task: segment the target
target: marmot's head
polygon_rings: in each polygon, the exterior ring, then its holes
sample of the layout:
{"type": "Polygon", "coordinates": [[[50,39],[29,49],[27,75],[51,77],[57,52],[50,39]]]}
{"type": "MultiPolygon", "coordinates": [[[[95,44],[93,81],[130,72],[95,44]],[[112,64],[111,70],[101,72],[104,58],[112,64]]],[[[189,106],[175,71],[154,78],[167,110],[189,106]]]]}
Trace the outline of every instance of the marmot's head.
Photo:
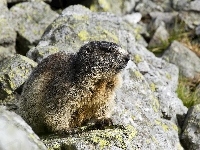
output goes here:
{"type": "Polygon", "coordinates": [[[114,43],[110,42],[102,41],[92,41],[81,47],[77,55],[76,67],[79,72],[84,73],[83,72],[90,75],[101,78],[102,77],[108,77],[116,74],[120,72],[127,64],[130,58],[128,52],[123,49],[118,45],[114,43]]]}

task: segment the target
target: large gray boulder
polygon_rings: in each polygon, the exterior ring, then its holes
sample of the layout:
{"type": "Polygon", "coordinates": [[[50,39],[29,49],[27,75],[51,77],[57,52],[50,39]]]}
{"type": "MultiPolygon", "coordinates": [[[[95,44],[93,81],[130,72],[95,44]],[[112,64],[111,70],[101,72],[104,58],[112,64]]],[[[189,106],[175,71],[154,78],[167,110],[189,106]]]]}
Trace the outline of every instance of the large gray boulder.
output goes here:
{"type": "Polygon", "coordinates": [[[173,5],[173,8],[179,11],[179,15],[180,19],[184,21],[189,27],[193,29],[200,24],[200,18],[199,14],[200,10],[200,1],[198,0],[190,1],[192,0],[174,0],[172,1],[173,5]]]}
{"type": "Polygon", "coordinates": [[[35,1],[31,2],[24,2],[13,6],[10,10],[12,14],[13,23],[17,32],[18,35],[17,40],[17,48],[18,52],[22,54],[26,54],[26,53],[31,47],[36,45],[40,39],[44,31],[47,27],[54,19],[58,17],[57,13],[51,10],[50,6],[45,3],[41,1],[35,1]]]}
{"type": "Polygon", "coordinates": [[[139,11],[143,16],[145,16],[151,12],[162,12],[167,11],[167,12],[171,10],[172,10],[171,1],[169,0],[161,0],[157,1],[153,0],[143,0],[139,1],[135,7],[135,11],[139,11]]]}
{"type": "Polygon", "coordinates": [[[15,54],[15,47],[16,37],[16,33],[12,25],[11,20],[10,13],[6,5],[6,3],[4,0],[0,2],[0,21],[1,19],[0,24],[0,61],[7,57],[12,56],[15,54]]]}
{"type": "Polygon", "coordinates": [[[86,0],[86,7],[87,5],[90,9],[91,10],[97,12],[109,12],[113,13],[117,15],[123,15],[129,13],[131,13],[133,10],[135,6],[135,4],[140,0],[108,0],[110,1],[104,0],[86,0]]]}
{"type": "Polygon", "coordinates": [[[95,13],[84,7],[80,5],[72,6],[65,9],[62,13],[46,30],[39,43],[36,47],[31,49],[27,54],[28,57],[38,62],[49,55],[56,52],[60,51],[64,51],[68,53],[73,53],[77,52],[82,45],[88,41],[101,40],[105,40],[117,43],[121,45],[126,49],[130,49],[135,42],[131,35],[134,34],[134,30],[120,18],[112,14],[108,13],[95,13]]]}
{"type": "Polygon", "coordinates": [[[197,77],[199,77],[200,73],[200,60],[198,56],[193,52],[182,44],[177,41],[173,41],[169,48],[167,49],[163,55],[163,58],[171,63],[175,64],[179,68],[180,72],[181,75],[191,79],[197,77]]]}
{"type": "Polygon", "coordinates": [[[57,147],[77,149],[161,149],[182,149],[179,141],[176,114],[182,115],[187,112],[187,108],[183,106],[181,100],[177,98],[175,91],[177,86],[178,76],[178,68],[159,58],[157,58],[143,46],[139,44],[135,39],[135,34],[133,30],[128,24],[124,22],[122,18],[116,16],[109,13],[98,13],[92,12],[88,9],[79,5],[67,7],[58,18],[48,27],[38,45],[30,50],[27,55],[30,58],[39,62],[50,54],[60,51],[64,51],[68,53],[75,53],[86,42],[94,40],[104,40],[118,43],[131,54],[132,59],[122,73],[123,79],[123,84],[121,88],[117,90],[115,102],[116,102],[115,108],[112,114],[111,118],[115,126],[110,129],[100,130],[95,130],[72,135],[70,137],[62,136],[62,139],[57,136],[42,137],[45,144],[49,149],[57,147]]]}
{"type": "Polygon", "coordinates": [[[0,149],[3,150],[47,150],[47,149],[44,144],[40,141],[39,137],[33,132],[29,125],[27,125],[23,119],[18,115],[13,112],[9,112],[5,107],[1,106],[0,107],[0,123],[1,121],[0,128],[0,136],[1,134],[0,143],[0,149]]]}
{"type": "Polygon", "coordinates": [[[200,17],[199,12],[193,11],[181,11],[179,14],[180,19],[184,21],[189,28],[193,29],[200,24],[200,17]]]}
{"type": "Polygon", "coordinates": [[[188,0],[172,0],[174,10],[175,9],[180,10],[195,11],[200,11],[200,1],[198,0],[192,0],[194,1],[188,0]]]}
{"type": "Polygon", "coordinates": [[[148,46],[151,47],[159,47],[157,46],[162,45],[167,42],[168,42],[169,36],[169,34],[167,30],[164,25],[160,25],[156,30],[150,41],[148,46]]]}
{"type": "Polygon", "coordinates": [[[183,131],[181,135],[181,139],[182,143],[186,149],[191,150],[196,150],[200,149],[200,117],[200,104],[193,106],[189,109],[182,129],[183,131]]]}
{"type": "Polygon", "coordinates": [[[35,1],[39,1],[37,2],[41,1],[50,2],[53,0],[7,0],[8,5],[10,3],[14,4],[13,3],[27,2],[30,2],[33,1],[31,2],[35,1]]]}
{"type": "Polygon", "coordinates": [[[37,63],[30,59],[24,56],[17,54],[16,55],[10,58],[5,59],[1,64],[0,67],[0,104],[4,104],[11,103],[13,102],[10,100],[15,100],[14,92],[26,81],[32,70],[37,64],[37,63]]]}

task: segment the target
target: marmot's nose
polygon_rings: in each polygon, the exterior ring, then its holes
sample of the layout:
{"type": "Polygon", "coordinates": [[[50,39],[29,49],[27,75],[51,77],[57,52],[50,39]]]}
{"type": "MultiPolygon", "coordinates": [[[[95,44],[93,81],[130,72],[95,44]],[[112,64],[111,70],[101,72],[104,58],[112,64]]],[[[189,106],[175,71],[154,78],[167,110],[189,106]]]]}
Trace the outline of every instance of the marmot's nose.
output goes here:
{"type": "Polygon", "coordinates": [[[131,58],[130,54],[126,55],[125,54],[124,58],[127,63],[131,58]]]}

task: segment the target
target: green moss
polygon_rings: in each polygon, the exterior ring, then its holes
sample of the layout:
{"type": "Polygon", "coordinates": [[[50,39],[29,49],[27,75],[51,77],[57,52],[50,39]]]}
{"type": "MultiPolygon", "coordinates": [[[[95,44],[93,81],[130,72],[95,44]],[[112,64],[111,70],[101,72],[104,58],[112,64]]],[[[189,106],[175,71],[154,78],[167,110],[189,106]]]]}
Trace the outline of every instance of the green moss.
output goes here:
{"type": "Polygon", "coordinates": [[[0,66],[1,73],[0,74],[0,82],[3,86],[4,87],[0,89],[1,95],[0,93],[0,98],[3,99],[7,97],[13,93],[17,88],[21,86],[28,77],[32,68],[34,68],[37,64],[37,63],[30,59],[24,56],[20,55],[16,55],[10,59],[6,59],[3,64],[4,65],[0,66]]]}
{"type": "Polygon", "coordinates": [[[142,57],[140,55],[136,54],[135,56],[134,54],[134,62],[137,64],[141,62],[142,62],[142,57]]]}
{"type": "Polygon", "coordinates": [[[114,40],[115,43],[118,43],[119,41],[118,37],[113,33],[112,33],[107,30],[103,30],[103,32],[107,35],[105,36],[109,37],[114,40]]]}
{"type": "Polygon", "coordinates": [[[90,10],[94,12],[98,11],[97,10],[95,4],[91,4],[90,6],[90,10]]]}
{"type": "Polygon", "coordinates": [[[54,137],[52,139],[52,137],[45,140],[43,138],[43,141],[48,148],[49,149],[53,149],[55,150],[55,144],[57,149],[61,148],[61,146],[66,149],[70,146],[68,145],[76,145],[76,143],[86,143],[86,145],[91,145],[89,144],[95,145],[99,149],[108,149],[111,147],[109,146],[114,146],[118,147],[122,149],[127,149],[128,144],[134,139],[137,134],[137,131],[133,126],[129,125],[122,128],[109,129],[101,130],[94,130],[82,133],[77,135],[73,137],[60,138],[54,137]],[[58,145],[59,142],[59,147],[58,145]]]}
{"type": "Polygon", "coordinates": [[[197,87],[197,90],[195,86],[199,85],[198,84],[198,80],[197,83],[195,84],[196,81],[190,80],[192,79],[187,79],[183,77],[179,77],[179,82],[178,87],[176,91],[176,92],[178,96],[182,101],[185,106],[189,108],[194,105],[199,104],[200,104],[200,99],[198,93],[199,91],[197,87]]]}
{"type": "Polygon", "coordinates": [[[156,120],[155,123],[163,128],[164,131],[168,131],[170,129],[169,126],[162,122],[158,120],[156,120]]]}
{"type": "Polygon", "coordinates": [[[109,11],[111,9],[110,4],[107,0],[98,0],[99,5],[101,6],[104,11],[109,11]]]}
{"type": "Polygon", "coordinates": [[[166,78],[169,80],[173,79],[172,78],[170,74],[168,73],[166,73],[166,78]]]}
{"type": "Polygon", "coordinates": [[[177,126],[178,125],[172,124],[172,128],[176,131],[178,132],[179,130],[177,126]]]}
{"type": "Polygon", "coordinates": [[[156,85],[154,83],[150,83],[150,88],[152,92],[155,92],[156,90],[156,85]]]}
{"type": "Polygon", "coordinates": [[[134,70],[134,76],[135,74],[136,78],[138,78],[142,79],[143,77],[143,76],[140,72],[136,70],[135,72],[134,70]]]}
{"type": "MultiPolygon", "coordinates": [[[[180,41],[181,40],[184,38],[188,37],[191,34],[185,29],[187,29],[187,25],[177,17],[175,20],[174,24],[168,28],[167,28],[169,35],[169,36],[168,40],[162,41],[161,44],[157,44],[157,45],[152,47],[148,47],[148,49],[156,54],[160,54],[165,51],[174,40],[180,41]]],[[[150,38],[154,33],[154,31],[153,30],[149,31],[152,32],[150,38]]]]}
{"type": "Polygon", "coordinates": [[[155,96],[152,96],[151,100],[152,98],[152,107],[155,112],[158,112],[160,106],[159,101],[155,96]]]}
{"type": "Polygon", "coordinates": [[[78,33],[78,37],[79,37],[81,41],[86,41],[89,37],[89,33],[85,30],[83,30],[78,33]]]}
{"type": "Polygon", "coordinates": [[[90,10],[95,12],[100,11],[107,11],[111,10],[111,8],[110,3],[106,0],[96,0],[98,1],[93,1],[93,2],[90,6],[90,10]]]}
{"type": "Polygon", "coordinates": [[[59,51],[58,47],[54,46],[50,46],[43,48],[42,46],[41,50],[38,46],[38,50],[36,51],[38,51],[38,55],[41,56],[43,56],[48,53],[49,54],[53,54],[57,52],[59,52],[59,51]],[[46,50],[46,48],[47,48],[47,49],[46,50]]]}
{"type": "Polygon", "coordinates": [[[76,20],[80,20],[78,21],[84,20],[84,21],[89,19],[88,16],[84,15],[80,15],[74,14],[73,16],[76,20]]]}
{"type": "Polygon", "coordinates": [[[95,136],[95,137],[92,138],[91,141],[96,144],[99,144],[101,150],[102,149],[103,149],[110,144],[110,142],[100,137],[95,136]]]}

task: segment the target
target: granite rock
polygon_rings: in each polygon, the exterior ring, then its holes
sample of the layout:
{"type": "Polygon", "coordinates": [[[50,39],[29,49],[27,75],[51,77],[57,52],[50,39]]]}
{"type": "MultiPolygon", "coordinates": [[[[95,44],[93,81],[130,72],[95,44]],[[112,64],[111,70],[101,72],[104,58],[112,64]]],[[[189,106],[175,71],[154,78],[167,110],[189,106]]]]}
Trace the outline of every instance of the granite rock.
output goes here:
{"type": "Polygon", "coordinates": [[[198,78],[200,74],[200,60],[198,56],[193,52],[182,44],[177,41],[174,41],[170,46],[165,52],[163,55],[163,58],[171,63],[175,64],[179,68],[180,74],[181,75],[185,77],[190,78],[192,79],[196,77],[198,78]]]}
{"type": "Polygon", "coordinates": [[[185,149],[194,150],[200,149],[200,142],[199,144],[200,138],[200,104],[193,106],[189,109],[183,125],[183,131],[181,135],[181,141],[185,149]]]}
{"type": "Polygon", "coordinates": [[[16,33],[12,25],[11,20],[11,16],[9,11],[6,5],[6,3],[5,1],[1,1],[0,4],[0,11],[1,9],[0,18],[0,60],[1,62],[4,58],[12,56],[16,53],[15,51],[16,33]]]}
{"type": "Polygon", "coordinates": [[[32,150],[47,150],[47,149],[44,144],[40,141],[39,137],[33,132],[30,126],[26,124],[24,120],[18,115],[13,112],[8,111],[4,106],[0,106],[0,123],[1,121],[0,128],[0,136],[1,134],[0,143],[0,149],[3,150],[27,150],[27,149],[32,150]]]}
{"type": "Polygon", "coordinates": [[[9,98],[18,88],[25,82],[32,70],[37,64],[37,63],[30,59],[24,56],[17,54],[16,55],[10,58],[3,60],[0,66],[0,71],[1,69],[0,76],[0,100],[1,104],[5,104],[7,103],[6,98],[9,98]]]}
{"type": "Polygon", "coordinates": [[[44,31],[47,27],[54,19],[58,17],[57,13],[51,10],[50,6],[45,3],[41,1],[34,1],[32,2],[25,2],[14,5],[10,10],[12,14],[13,23],[18,36],[17,37],[17,49],[18,53],[22,54],[26,54],[27,51],[32,47],[37,44],[42,35],[44,31]]]}

